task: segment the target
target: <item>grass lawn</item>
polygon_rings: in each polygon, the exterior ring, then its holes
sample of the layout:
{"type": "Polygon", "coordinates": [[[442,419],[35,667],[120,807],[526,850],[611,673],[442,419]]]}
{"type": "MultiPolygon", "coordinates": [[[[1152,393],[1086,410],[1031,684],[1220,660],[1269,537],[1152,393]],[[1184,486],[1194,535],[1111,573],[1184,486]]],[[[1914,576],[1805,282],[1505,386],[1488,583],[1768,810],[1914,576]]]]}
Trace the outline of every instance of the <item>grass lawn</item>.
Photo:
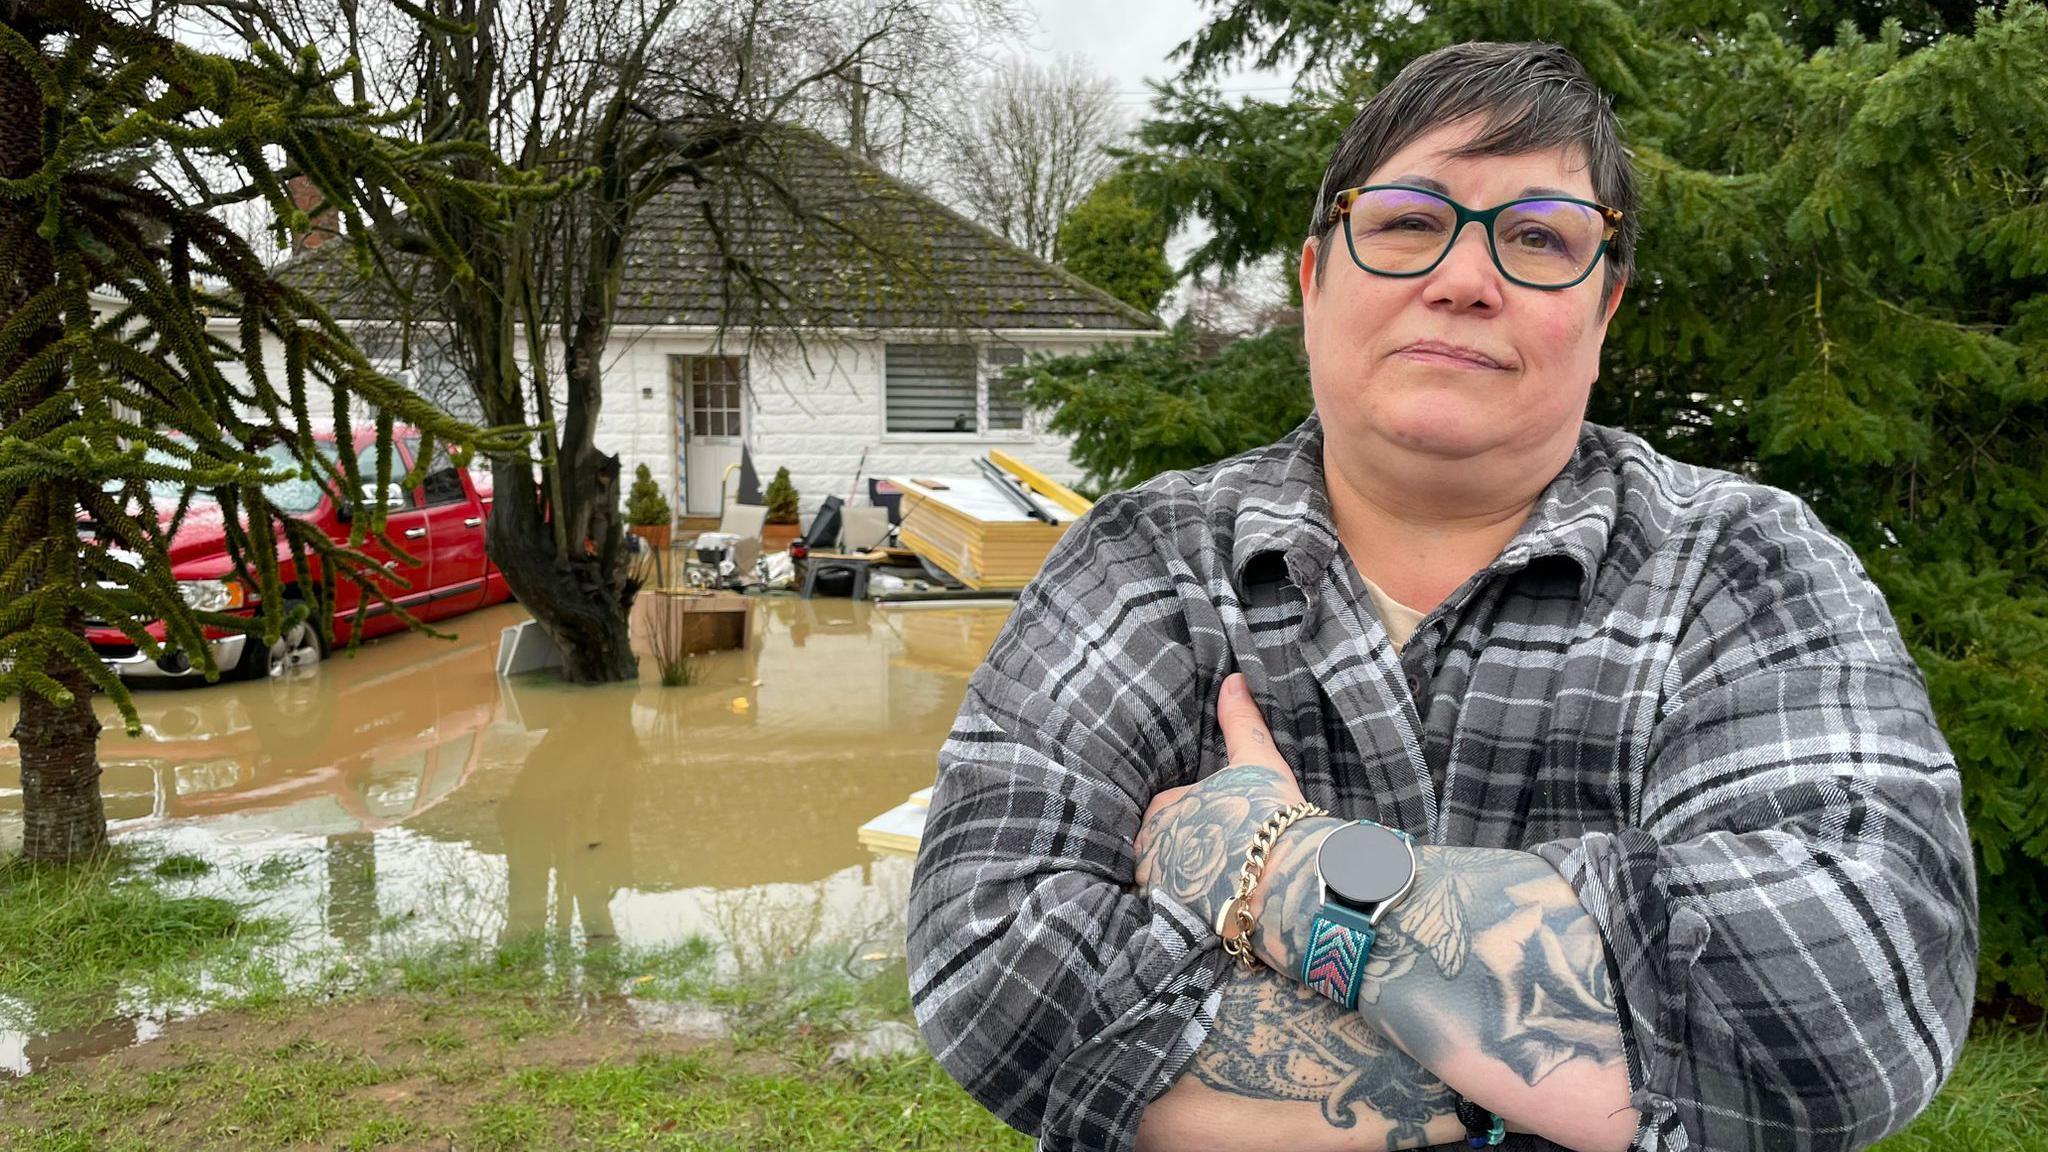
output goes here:
{"type": "MultiPolygon", "coordinates": [[[[854,977],[833,957],[797,957],[752,974],[716,975],[708,946],[581,952],[537,938],[495,951],[451,949],[392,960],[375,972],[355,972],[340,995],[285,991],[278,980],[238,980],[238,993],[211,995],[216,1010],[170,1026],[161,1039],[0,1083],[0,1149],[33,1152],[80,1149],[458,1148],[463,1149],[1027,1149],[1031,1143],[984,1113],[908,1036],[902,961],[854,977]]],[[[76,1023],[109,1010],[120,988],[192,993],[204,973],[248,974],[256,946],[277,930],[217,902],[168,900],[150,882],[201,864],[129,858],[82,870],[50,871],[0,864],[0,986],[50,1019],[76,1023]]],[[[1878,1146],[1884,1152],[2041,1152],[2048,1145],[2048,1033],[2041,1025],[1978,1022],[1946,1091],[1907,1130],[1878,1146]]]]}
{"type": "MultiPolygon", "coordinates": [[[[226,975],[252,965],[261,947],[280,938],[281,925],[249,917],[232,902],[208,897],[168,897],[156,882],[204,873],[210,866],[190,856],[151,857],[123,849],[91,863],[65,868],[31,867],[16,859],[0,859],[0,991],[32,1007],[43,1031],[88,1024],[104,1017],[124,992],[160,1003],[203,999],[201,974],[226,975]]],[[[15,1023],[0,1016],[0,1027],[15,1023]]]]}
{"type": "Polygon", "coordinates": [[[2048,1028],[2041,1023],[2022,1025],[1979,1020],[1973,1024],[1956,1071],[1932,1104],[1907,1129],[1875,1146],[1882,1152],[2036,1152],[2048,1148],[2048,1028]]]}
{"type": "Polygon", "coordinates": [[[0,1093],[0,1147],[31,1152],[78,1149],[346,1147],[673,1149],[1023,1149],[1030,1144],[989,1117],[922,1054],[833,1062],[826,1030],[761,1040],[702,1041],[651,1035],[601,1008],[527,998],[464,1000],[438,993],[394,995],[341,1005],[301,1006],[281,1012],[223,1014],[151,1045],[39,1074],[0,1093]]]}
{"type": "MultiPolygon", "coordinates": [[[[84,1149],[154,1152],[167,1148],[385,1147],[487,1149],[1028,1149],[1030,1142],[989,1117],[922,1053],[838,1062],[828,1055],[843,1026],[759,1017],[715,1042],[648,1034],[614,1007],[559,993],[536,995],[459,982],[437,991],[396,991],[341,1003],[296,1005],[204,1017],[152,1045],[53,1070],[0,1090],[0,1147],[31,1152],[84,1149]]],[[[2040,1029],[1980,1027],[1951,1086],[1908,1130],[1878,1146],[1885,1152],[2033,1152],[2048,1146],[2048,1102],[2042,1083],[2048,1044],[2040,1029]]]]}
{"type": "Polygon", "coordinates": [[[465,1149],[1025,1149],[1030,1144],[975,1105],[920,1049],[835,1054],[834,1047],[874,1035],[903,1039],[908,1006],[900,960],[861,980],[799,958],[764,975],[713,977],[706,947],[578,953],[534,939],[492,954],[451,951],[406,958],[344,997],[264,994],[170,1026],[160,1040],[0,1083],[0,1149],[40,1152],[80,1149],[460,1148],[465,1149]]]}
{"type": "Polygon", "coordinates": [[[35,1011],[39,1031],[92,1023],[139,996],[214,1007],[147,1043],[0,1082],[0,1150],[329,1148],[1026,1149],[1031,1143],[982,1111],[913,1041],[902,961],[850,976],[840,955],[794,956],[753,974],[716,973],[710,948],[698,942],[658,950],[580,949],[536,937],[496,950],[450,948],[355,966],[332,995],[290,990],[262,969],[262,950],[281,930],[220,900],[168,898],[152,881],[192,875],[203,863],[125,855],[79,869],[38,869],[0,861],[0,988],[35,1011]],[[866,1051],[834,1052],[862,1040],[866,1051]]]}

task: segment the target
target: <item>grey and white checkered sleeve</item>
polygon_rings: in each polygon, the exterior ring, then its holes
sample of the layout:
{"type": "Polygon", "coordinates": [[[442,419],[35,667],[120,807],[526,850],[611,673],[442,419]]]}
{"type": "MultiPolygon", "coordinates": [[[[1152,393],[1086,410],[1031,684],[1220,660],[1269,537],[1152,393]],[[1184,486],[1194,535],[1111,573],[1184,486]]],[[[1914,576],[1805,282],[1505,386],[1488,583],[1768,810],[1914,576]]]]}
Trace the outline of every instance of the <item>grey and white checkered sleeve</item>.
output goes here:
{"type": "Polygon", "coordinates": [[[1168,899],[1151,900],[1135,891],[1133,843],[1145,806],[1164,787],[1190,782],[1202,723],[1190,711],[1203,696],[1179,597],[1190,579],[1132,497],[1107,498],[1067,532],[972,679],[940,764],[911,891],[908,949],[912,998],[919,1027],[937,1059],[979,1102],[1050,1149],[1131,1147],[1142,1111],[1183,1067],[1207,1027],[1224,959],[1211,930],[1168,899]]]}
{"type": "Polygon", "coordinates": [[[1904,1126],[1932,1097],[1954,1067],[1972,1007],[1978,932],[1975,879],[1956,766],[1884,601],[1853,555],[1789,496],[1721,535],[1698,608],[1675,642],[1674,674],[1629,799],[1630,819],[1622,829],[1536,846],[1573,885],[1608,941],[1645,1149],[1856,1149],[1904,1126]]]}

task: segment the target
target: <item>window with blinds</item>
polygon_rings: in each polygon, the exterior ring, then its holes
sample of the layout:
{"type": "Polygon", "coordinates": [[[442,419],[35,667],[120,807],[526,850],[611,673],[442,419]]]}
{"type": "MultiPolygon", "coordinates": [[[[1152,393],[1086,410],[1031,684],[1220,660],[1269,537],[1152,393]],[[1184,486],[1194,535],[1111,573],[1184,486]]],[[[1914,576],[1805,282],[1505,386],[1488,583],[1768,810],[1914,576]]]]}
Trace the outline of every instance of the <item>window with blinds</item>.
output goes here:
{"type": "Polygon", "coordinates": [[[889,433],[956,433],[970,435],[1026,429],[1020,383],[1004,378],[1004,369],[1025,362],[1025,353],[1021,348],[962,345],[889,344],[885,346],[885,430],[889,433]]]}
{"type": "Polygon", "coordinates": [[[978,432],[978,381],[976,349],[970,345],[914,345],[888,344],[885,349],[885,427],[887,432],[978,432]]]}

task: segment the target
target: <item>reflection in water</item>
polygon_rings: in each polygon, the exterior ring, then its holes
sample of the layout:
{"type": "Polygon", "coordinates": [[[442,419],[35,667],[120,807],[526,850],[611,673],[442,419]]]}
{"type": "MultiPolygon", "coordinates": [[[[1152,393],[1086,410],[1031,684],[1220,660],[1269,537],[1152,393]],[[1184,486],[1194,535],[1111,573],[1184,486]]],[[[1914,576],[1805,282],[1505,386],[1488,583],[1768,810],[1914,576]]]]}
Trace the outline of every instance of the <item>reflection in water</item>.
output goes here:
{"type": "Polygon", "coordinates": [[[106,1054],[147,1042],[161,1033],[164,1022],[157,1017],[116,1015],[86,1026],[31,1034],[0,1030],[0,1074],[23,1075],[55,1065],[106,1054]]]}
{"type": "MultiPolygon", "coordinates": [[[[933,781],[936,757],[973,673],[1006,620],[1006,608],[930,606],[879,608],[864,602],[778,598],[756,601],[750,647],[701,656],[702,676],[690,687],[662,688],[650,658],[638,684],[577,688],[540,676],[501,683],[492,668],[500,629],[526,617],[514,604],[454,619],[455,643],[410,635],[374,642],[297,680],[138,690],[144,735],[129,740],[101,699],[107,808],[116,833],[212,860],[215,872],[172,887],[259,902],[261,913],[288,921],[298,953],[359,955],[445,940],[486,943],[535,929],[560,939],[654,945],[700,936],[719,944],[729,964],[769,965],[821,939],[898,950],[908,863],[870,858],[855,839],[859,824],[933,781]]],[[[0,849],[19,837],[18,749],[0,739],[0,849]]],[[[25,1045],[0,1017],[0,1070],[25,1045]]],[[[0,703],[0,734],[12,729],[14,703],[0,703]]]]}
{"type": "Polygon", "coordinates": [[[497,827],[503,839],[507,872],[504,936],[509,937],[546,929],[549,936],[566,941],[579,917],[585,940],[600,941],[617,937],[609,908],[613,896],[633,880],[630,822],[637,773],[591,771],[592,750],[583,733],[592,729],[614,734],[604,751],[632,763],[640,758],[632,718],[633,688],[616,685],[590,687],[573,693],[522,691],[514,681],[503,687],[521,701],[520,712],[527,729],[545,728],[496,810],[497,827]]]}
{"type": "Polygon", "coordinates": [[[325,908],[327,930],[354,955],[368,952],[379,920],[375,836],[368,832],[352,832],[328,836],[324,855],[327,889],[325,908]]]}

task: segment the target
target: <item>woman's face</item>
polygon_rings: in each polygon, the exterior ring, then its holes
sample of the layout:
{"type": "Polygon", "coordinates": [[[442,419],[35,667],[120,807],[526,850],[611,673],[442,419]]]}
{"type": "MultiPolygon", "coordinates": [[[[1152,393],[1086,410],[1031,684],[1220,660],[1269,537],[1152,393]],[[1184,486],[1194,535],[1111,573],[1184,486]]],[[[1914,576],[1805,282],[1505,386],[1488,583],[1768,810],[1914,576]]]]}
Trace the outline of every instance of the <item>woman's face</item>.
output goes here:
{"type": "MultiPolygon", "coordinates": [[[[1466,475],[1475,488],[1495,488],[1515,471],[1549,466],[1544,481],[1570,456],[1598,368],[1600,348],[1620,291],[1606,309],[1599,302],[1605,286],[1605,260],[1576,286],[1549,292],[1508,282],[1491,260],[1483,227],[1466,225],[1441,263],[1425,275],[1397,279],[1363,271],[1350,259],[1341,229],[1332,235],[1320,284],[1316,284],[1314,239],[1304,247],[1299,271],[1313,395],[1332,442],[1354,453],[1392,447],[1428,457],[1501,470],[1504,476],[1466,475]],[[1479,353],[1493,365],[1460,357],[1458,349],[1479,353]],[[1450,350],[1414,347],[1432,341],[1450,350]]],[[[1581,156],[1559,149],[1505,157],[1453,158],[1450,154],[1480,129],[1476,120],[1434,129],[1391,156],[1360,183],[1439,183],[1451,199],[1480,210],[1541,190],[1597,200],[1581,156]]]]}

